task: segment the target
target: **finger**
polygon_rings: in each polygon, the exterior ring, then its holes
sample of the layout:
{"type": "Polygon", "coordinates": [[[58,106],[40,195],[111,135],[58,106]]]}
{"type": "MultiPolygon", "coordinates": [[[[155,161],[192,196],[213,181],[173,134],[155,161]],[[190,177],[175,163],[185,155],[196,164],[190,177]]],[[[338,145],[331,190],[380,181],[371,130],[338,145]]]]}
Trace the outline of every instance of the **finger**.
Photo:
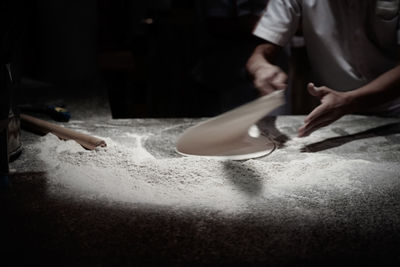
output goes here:
{"type": "Polygon", "coordinates": [[[325,114],[320,116],[316,119],[308,122],[298,129],[299,135],[302,135],[307,132],[311,129],[314,128],[315,125],[319,125],[325,122],[334,121],[334,118],[328,113],[325,114]]]}
{"type": "Polygon", "coordinates": [[[287,79],[287,75],[283,72],[280,72],[275,75],[277,76],[274,76],[271,82],[272,86],[277,90],[282,90],[287,88],[287,84],[286,83],[287,79]]]}
{"type": "Polygon", "coordinates": [[[260,69],[258,75],[257,73],[257,77],[261,80],[266,81],[272,81],[277,78],[279,73],[281,73],[280,69],[278,67],[274,66],[266,69],[260,69]]]}
{"type": "Polygon", "coordinates": [[[322,87],[316,87],[313,83],[309,83],[307,86],[307,89],[310,94],[316,97],[321,98],[329,92],[326,88],[322,87]]]}
{"type": "Polygon", "coordinates": [[[312,95],[314,96],[318,96],[318,93],[315,89],[315,85],[312,83],[308,83],[307,88],[308,92],[312,95]]]}
{"type": "Polygon", "coordinates": [[[313,132],[332,123],[334,121],[329,120],[325,120],[318,123],[306,124],[299,128],[298,132],[298,136],[300,137],[304,137],[308,136],[313,132]]]}
{"type": "Polygon", "coordinates": [[[304,122],[307,123],[311,122],[311,121],[315,120],[319,117],[324,115],[324,114],[328,112],[328,108],[326,104],[322,103],[322,104],[318,106],[305,118],[304,122]]]}
{"type": "Polygon", "coordinates": [[[271,85],[273,78],[267,75],[264,77],[258,77],[254,82],[254,86],[262,91],[273,91],[274,89],[272,85],[271,85]]]}
{"type": "Polygon", "coordinates": [[[274,83],[286,84],[287,78],[288,78],[286,74],[282,71],[281,71],[277,73],[276,74],[273,78],[272,81],[274,83]]]}
{"type": "Polygon", "coordinates": [[[260,91],[261,96],[263,96],[271,93],[277,90],[273,87],[269,85],[265,86],[262,86],[264,87],[258,89],[259,93],[260,91]]]}
{"type": "Polygon", "coordinates": [[[287,88],[287,84],[283,83],[274,83],[276,82],[270,84],[277,90],[283,90],[287,88]]]}
{"type": "Polygon", "coordinates": [[[298,133],[299,131],[299,136],[304,136],[308,135],[319,128],[323,127],[332,123],[339,119],[341,116],[336,114],[326,113],[325,114],[320,116],[316,119],[304,124],[303,126],[299,128],[298,133]]]}
{"type": "Polygon", "coordinates": [[[308,132],[310,128],[311,129],[314,129],[313,131],[321,127],[325,126],[334,122],[343,116],[337,114],[325,113],[325,114],[318,117],[318,118],[307,123],[300,128],[299,131],[308,132]],[[315,129],[315,126],[319,126],[317,125],[322,125],[315,129]]]}
{"type": "Polygon", "coordinates": [[[278,90],[283,90],[287,88],[287,84],[281,83],[270,83],[266,84],[258,89],[261,95],[266,95],[278,90]]]}

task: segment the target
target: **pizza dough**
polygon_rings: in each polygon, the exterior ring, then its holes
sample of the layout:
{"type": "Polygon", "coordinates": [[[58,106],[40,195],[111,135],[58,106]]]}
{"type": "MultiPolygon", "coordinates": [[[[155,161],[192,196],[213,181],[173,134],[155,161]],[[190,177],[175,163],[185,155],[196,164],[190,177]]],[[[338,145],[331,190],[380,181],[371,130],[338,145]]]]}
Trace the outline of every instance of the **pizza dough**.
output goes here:
{"type": "Polygon", "coordinates": [[[269,154],[275,149],[275,145],[272,139],[260,133],[256,125],[259,120],[284,103],[284,92],[280,90],[257,99],[244,105],[198,124],[186,130],[180,137],[177,142],[176,147],[177,152],[186,156],[192,156],[215,157],[224,159],[241,160],[259,157],[269,154]]]}

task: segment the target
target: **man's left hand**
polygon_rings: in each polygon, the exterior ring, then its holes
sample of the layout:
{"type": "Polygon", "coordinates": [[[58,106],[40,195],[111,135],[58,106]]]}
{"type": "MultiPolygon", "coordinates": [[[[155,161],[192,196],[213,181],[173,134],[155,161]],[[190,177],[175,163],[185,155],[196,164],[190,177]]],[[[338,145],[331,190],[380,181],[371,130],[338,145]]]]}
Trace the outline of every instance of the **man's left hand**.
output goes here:
{"type": "Polygon", "coordinates": [[[304,137],[310,135],[314,131],[320,128],[328,125],[337,120],[343,116],[352,112],[351,98],[347,92],[341,92],[335,91],[329,88],[324,86],[320,87],[316,87],[313,83],[309,83],[307,87],[310,94],[319,98],[322,103],[317,107],[306,117],[304,121],[304,125],[299,128],[298,133],[298,137],[304,137]]]}

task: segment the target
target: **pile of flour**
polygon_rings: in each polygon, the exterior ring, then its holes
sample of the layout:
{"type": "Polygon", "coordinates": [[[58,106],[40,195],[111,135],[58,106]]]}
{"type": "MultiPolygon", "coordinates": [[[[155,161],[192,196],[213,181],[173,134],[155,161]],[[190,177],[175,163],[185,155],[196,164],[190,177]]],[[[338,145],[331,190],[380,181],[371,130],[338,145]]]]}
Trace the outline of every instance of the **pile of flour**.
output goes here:
{"type": "Polygon", "coordinates": [[[49,186],[47,191],[51,194],[64,195],[73,195],[78,198],[107,200],[134,203],[210,209],[227,212],[242,212],[246,210],[264,209],[270,203],[284,203],[295,208],[301,208],[312,205],[326,205],[333,199],[374,190],[374,179],[379,176],[379,182],[388,188],[398,183],[400,166],[381,162],[373,162],[363,159],[350,159],[332,154],[316,153],[302,153],[298,151],[305,139],[294,139],[287,143],[288,149],[280,149],[263,158],[238,162],[194,157],[156,158],[142,146],[148,136],[129,133],[124,133],[122,137],[130,142],[121,143],[109,138],[105,138],[108,147],[87,151],[74,141],[62,141],[52,134],[48,134],[33,146],[39,152],[38,157],[45,163],[49,186]]]}

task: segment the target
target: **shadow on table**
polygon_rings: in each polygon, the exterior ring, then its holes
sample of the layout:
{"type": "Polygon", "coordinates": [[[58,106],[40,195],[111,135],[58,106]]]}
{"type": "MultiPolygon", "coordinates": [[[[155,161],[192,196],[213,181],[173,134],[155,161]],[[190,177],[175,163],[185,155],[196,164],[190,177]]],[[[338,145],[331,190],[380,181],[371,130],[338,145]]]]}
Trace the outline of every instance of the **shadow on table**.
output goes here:
{"type": "MultiPolygon", "coordinates": [[[[228,161],[224,163],[224,169],[228,177],[233,184],[239,189],[246,194],[251,197],[259,195],[261,193],[263,185],[262,178],[255,169],[251,168],[251,166],[245,165],[240,161],[228,161]]],[[[289,139],[286,135],[279,131],[276,126],[276,117],[270,116],[266,116],[257,123],[257,125],[262,135],[264,135],[272,139],[276,146],[276,148],[282,148],[289,139]]]]}
{"type": "Polygon", "coordinates": [[[317,152],[333,148],[338,147],[352,141],[363,139],[380,136],[386,136],[398,133],[400,133],[400,123],[396,122],[398,123],[393,123],[371,129],[359,133],[331,138],[315,143],[304,146],[301,150],[301,152],[317,152]]]}
{"type": "Polygon", "coordinates": [[[249,196],[255,196],[259,195],[262,191],[263,184],[262,181],[262,177],[258,174],[257,170],[255,170],[249,166],[244,165],[243,162],[237,161],[227,161],[223,163],[224,170],[227,175],[228,179],[240,190],[249,196]]]}
{"type": "MultiPolygon", "coordinates": [[[[49,194],[46,176],[51,175],[40,172],[12,174],[13,194],[3,199],[0,220],[0,245],[2,245],[1,258],[2,262],[12,262],[14,266],[55,266],[94,266],[156,266],[160,265],[183,266],[187,265],[204,266],[323,266],[340,266],[350,264],[381,266],[386,262],[399,267],[399,224],[394,215],[397,205],[388,206],[386,197],[377,198],[371,197],[361,202],[359,206],[348,205],[347,195],[336,200],[344,206],[337,206],[334,215],[329,219],[319,216],[314,217],[300,209],[293,210],[284,203],[275,211],[265,199],[266,213],[255,210],[249,210],[243,213],[228,216],[224,212],[192,207],[187,209],[174,206],[118,202],[100,197],[63,194],[63,188],[53,194],[49,194]],[[367,207],[366,212],[354,212],[354,208],[367,207]],[[386,207],[383,213],[381,207],[386,207]],[[374,220],[370,220],[372,213],[374,220]]],[[[314,211],[321,210],[316,206],[314,211]]]]}

